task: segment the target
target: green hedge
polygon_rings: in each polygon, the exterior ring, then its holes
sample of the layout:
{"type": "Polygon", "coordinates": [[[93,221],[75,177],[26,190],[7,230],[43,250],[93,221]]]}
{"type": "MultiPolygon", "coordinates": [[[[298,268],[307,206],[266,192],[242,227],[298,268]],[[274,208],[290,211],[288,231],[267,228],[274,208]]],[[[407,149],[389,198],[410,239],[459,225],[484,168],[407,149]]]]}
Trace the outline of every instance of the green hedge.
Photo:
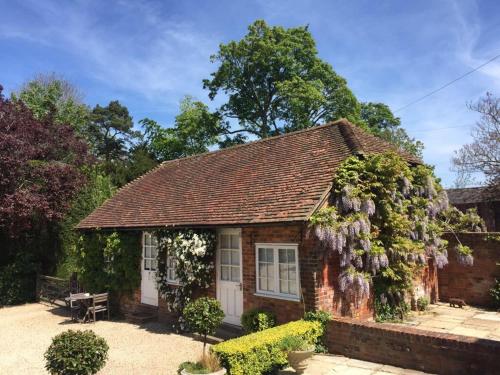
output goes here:
{"type": "Polygon", "coordinates": [[[227,369],[231,375],[248,375],[261,374],[283,366],[287,363],[287,354],[280,349],[280,345],[285,338],[293,336],[300,336],[307,340],[311,343],[315,343],[322,334],[322,328],[321,323],[314,321],[309,321],[299,320],[227,341],[216,345],[211,348],[212,352],[220,359],[222,365],[227,369]]]}

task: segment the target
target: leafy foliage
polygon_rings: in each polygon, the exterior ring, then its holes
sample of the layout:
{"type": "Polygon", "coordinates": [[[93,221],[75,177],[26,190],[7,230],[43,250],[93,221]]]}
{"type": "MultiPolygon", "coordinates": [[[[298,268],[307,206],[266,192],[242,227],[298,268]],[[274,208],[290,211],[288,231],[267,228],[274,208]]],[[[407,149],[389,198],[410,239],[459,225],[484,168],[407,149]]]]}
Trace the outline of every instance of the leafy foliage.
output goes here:
{"type": "Polygon", "coordinates": [[[45,354],[46,365],[45,367],[50,374],[59,375],[85,375],[96,374],[99,370],[103,368],[107,360],[109,347],[104,339],[98,336],[92,330],[80,331],[69,330],[54,337],[51,344],[45,354]]]}
{"type": "Polygon", "coordinates": [[[251,333],[261,331],[275,326],[276,321],[276,317],[274,313],[258,309],[249,309],[244,312],[241,317],[241,324],[246,333],[251,333]]]}
{"type": "Polygon", "coordinates": [[[33,117],[30,110],[21,102],[7,100],[2,96],[0,87],[0,230],[5,231],[12,237],[19,236],[22,232],[32,228],[36,222],[52,222],[60,220],[69,207],[69,203],[82,185],[83,177],[78,169],[86,162],[87,154],[85,144],[75,136],[73,131],[69,126],[57,125],[50,119],[38,120],[33,117]]]}
{"type": "Polygon", "coordinates": [[[199,101],[195,101],[190,97],[186,97],[181,103],[180,110],[180,114],[176,116],[173,128],[163,128],[155,121],[148,119],[144,119],[140,121],[144,129],[147,147],[150,153],[159,161],[164,161],[197,154],[208,151],[208,147],[217,143],[222,128],[221,121],[218,115],[211,113],[206,105],[199,101]]]}
{"type": "Polygon", "coordinates": [[[0,307],[6,305],[15,305],[35,300],[36,278],[36,267],[29,253],[19,253],[10,263],[0,267],[0,307]]]}
{"type": "Polygon", "coordinates": [[[380,316],[393,318],[398,316],[402,318],[407,310],[405,296],[412,291],[414,274],[425,265],[430,257],[440,269],[447,264],[447,242],[441,238],[445,226],[439,215],[449,207],[446,193],[434,177],[431,168],[421,165],[411,167],[399,155],[392,153],[385,154],[371,155],[364,158],[352,157],[346,160],[337,170],[332,189],[332,199],[329,207],[321,209],[311,217],[311,224],[326,253],[331,254],[335,252],[340,255],[340,263],[343,270],[339,277],[339,287],[347,301],[352,301],[357,305],[368,297],[373,285],[376,295],[375,312],[380,316]]]}
{"type": "Polygon", "coordinates": [[[79,245],[77,249],[77,264],[81,280],[88,291],[96,293],[107,291],[122,293],[131,292],[140,286],[140,272],[138,272],[141,258],[141,252],[139,251],[141,244],[141,238],[139,232],[119,232],[107,233],[100,231],[96,231],[83,234],[80,238],[79,245]]]}
{"type": "Polygon", "coordinates": [[[207,335],[213,335],[222,322],[225,316],[219,301],[213,298],[207,297],[202,297],[187,304],[183,311],[183,316],[190,330],[202,336],[203,338],[203,356],[205,356],[205,350],[207,342],[207,335]]]}
{"type": "Polygon", "coordinates": [[[445,227],[455,232],[486,232],[486,226],[484,221],[478,214],[476,208],[470,208],[466,210],[465,214],[463,213],[455,207],[450,207],[441,213],[440,217],[445,227]]]}
{"type": "Polygon", "coordinates": [[[316,340],[315,345],[315,353],[327,353],[328,351],[326,344],[326,336],[327,326],[328,322],[332,320],[332,315],[328,312],[320,310],[315,311],[307,311],[304,315],[304,321],[316,321],[320,323],[322,327],[323,335],[316,340]]]}
{"type": "Polygon", "coordinates": [[[281,351],[282,350],[286,352],[311,350],[312,346],[312,344],[300,336],[289,336],[282,340],[280,344],[281,351]]]}
{"type": "Polygon", "coordinates": [[[224,118],[237,119],[241,128],[233,131],[228,128],[225,133],[229,135],[240,134],[249,134],[262,138],[312,126],[319,122],[344,117],[354,120],[359,119],[359,103],[348,88],[344,79],[336,74],[330,65],[319,59],[314,39],[306,27],[288,28],[268,26],[264,21],[258,20],[249,26],[248,33],[242,40],[221,44],[218,53],[212,56],[212,61],[220,64],[216,72],[212,73],[211,79],[204,80],[204,87],[209,90],[209,96],[212,100],[220,93],[228,94],[229,100],[219,108],[219,112],[224,118]]]}
{"type": "Polygon", "coordinates": [[[493,300],[494,305],[498,310],[500,307],[500,280],[497,279],[496,278],[494,287],[490,289],[490,294],[493,300]]]}
{"type": "Polygon", "coordinates": [[[77,224],[105,201],[113,195],[116,189],[112,183],[110,177],[102,173],[97,167],[86,169],[85,173],[87,177],[87,183],[72,202],[70,210],[63,219],[60,225],[59,235],[61,243],[62,253],[59,262],[57,272],[60,277],[67,278],[74,272],[78,272],[78,247],[80,235],[73,229],[77,224]]]}
{"type": "Polygon", "coordinates": [[[401,122],[399,117],[396,118],[388,106],[382,103],[369,103],[361,103],[361,112],[360,116],[362,120],[366,125],[368,130],[373,134],[378,136],[395,145],[402,150],[422,158],[422,151],[424,147],[423,143],[408,136],[406,132],[401,126],[401,122]]]}
{"type": "Polygon", "coordinates": [[[416,302],[417,308],[419,311],[423,311],[427,310],[428,306],[430,302],[428,297],[422,296],[423,297],[419,297],[416,302]]]}
{"type": "Polygon", "coordinates": [[[314,344],[323,333],[321,323],[314,321],[309,321],[299,320],[233,339],[224,342],[216,345],[211,348],[212,352],[218,356],[223,366],[228,369],[231,375],[250,375],[267,373],[272,370],[283,366],[287,363],[287,355],[282,349],[282,344],[284,340],[290,337],[300,337],[306,341],[310,345],[314,344]]]}
{"type": "Polygon", "coordinates": [[[213,262],[216,246],[216,236],[214,230],[196,229],[169,229],[156,231],[159,245],[157,260],[158,260],[157,281],[158,288],[162,296],[166,298],[169,308],[179,315],[179,329],[183,329],[185,324],[181,315],[187,303],[191,301],[195,290],[200,290],[207,289],[213,281],[215,267],[213,262]],[[175,273],[179,281],[179,285],[173,285],[168,282],[167,277],[167,254],[174,257],[176,261],[175,273]]]}
{"type": "Polygon", "coordinates": [[[14,93],[12,96],[13,101],[20,100],[30,109],[34,117],[38,120],[44,120],[52,117],[55,123],[71,126],[78,135],[86,137],[86,128],[88,123],[90,112],[89,108],[82,101],[82,95],[76,87],[64,79],[53,74],[47,75],[40,74],[33,79],[25,83],[18,93],[14,93]]]}
{"type": "Polygon", "coordinates": [[[104,107],[97,105],[93,108],[90,118],[90,123],[88,127],[89,136],[94,147],[93,151],[95,155],[109,164],[121,159],[126,155],[127,149],[139,135],[133,128],[133,121],[126,107],[122,105],[117,101],[111,101],[108,105],[104,107]]]}

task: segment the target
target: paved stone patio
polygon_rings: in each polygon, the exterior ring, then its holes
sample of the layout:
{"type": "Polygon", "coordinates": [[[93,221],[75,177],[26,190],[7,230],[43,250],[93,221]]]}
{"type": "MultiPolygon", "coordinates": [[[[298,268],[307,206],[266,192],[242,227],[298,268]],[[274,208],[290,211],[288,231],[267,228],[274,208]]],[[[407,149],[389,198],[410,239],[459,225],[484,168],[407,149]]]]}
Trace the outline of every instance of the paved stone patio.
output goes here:
{"type": "MultiPolygon", "coordinates": [[[[315,355],[309,362],[307,370],[304,373],[304,375],[334,375],[338,374],[347,375],[373,375],[406,374],[410,375],[427,374],[423,372],[386,365],[358,360],[338,355],[315,355]]],[[[292,369],[287,369],[280,372],[280,375],[292,375],[296,373],[292,369]]]]}
{"type": "Polygon", "coordinates": [[[412,312],[408,320],[402,323],[383,323],[385,324],[410,326],[419,329],[474,337],[500,341],[500,313],[468,306],[461,308],[454,308],[445,303],[438,303],[429,306],[429,310],[421,313],[412,312]]]}

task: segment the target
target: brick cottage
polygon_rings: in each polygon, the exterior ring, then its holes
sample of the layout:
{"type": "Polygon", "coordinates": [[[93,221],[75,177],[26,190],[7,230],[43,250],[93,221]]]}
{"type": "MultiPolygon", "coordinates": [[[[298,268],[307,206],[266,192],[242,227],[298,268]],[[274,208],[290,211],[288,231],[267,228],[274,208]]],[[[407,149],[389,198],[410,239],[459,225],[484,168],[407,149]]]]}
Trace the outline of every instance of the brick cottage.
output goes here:
{"type": "MultiPolygon", "coordinates": [[[[328,203],[335,170],[346,158],[394,150],[394,146],[363,131],[345,120],[225,149],[166,162],[121,189],[111,198],[78,225],[79,230],[132,230],[142,236],[141,286],[130,300],[122,301],[122,309],[134,309],[144,305],[157,306],[160,318],[168,316],[165,301],[159,297],[155,282],[156,241],[149,231],[160,228],[213,228],[217,233],[216,271],[213,284],[206,292],[221,302],[228,323],[239,325],[242,312],[257,307],[276,313],[279,323],[300,318],[306,310],[327,310],[338,316],[371,317],[373,313],[371,298],[356,308],[342,299],[337,284],[340,267],[339,256],[324,256],[307,222],[314,212],[328,203]]],[[[435,284],[436,272],[427,270],[421,281],[425,294],[436,295],[435,284]]],[[[410,164],[421,162],[410,155],[403,154],[410,164]]],[[[175,268],[175,259],[168,259],[167,264],[175,268]]],[[[171,272],[171,283],[176,284],[175,272],[171,272]]]]}

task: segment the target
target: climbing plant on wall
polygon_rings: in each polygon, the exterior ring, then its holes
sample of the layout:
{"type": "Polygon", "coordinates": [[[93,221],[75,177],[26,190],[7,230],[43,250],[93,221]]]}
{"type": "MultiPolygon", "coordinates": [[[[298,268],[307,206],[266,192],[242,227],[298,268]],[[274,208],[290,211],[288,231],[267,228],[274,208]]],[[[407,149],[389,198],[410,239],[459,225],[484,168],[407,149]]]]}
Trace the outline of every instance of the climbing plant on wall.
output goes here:
{"type": "Polygon", "coordinates": [[[206,229],[164,229],[155,232],[159,245],[157,258],[158,262],[157,277],[158,288],[162,296],[167,302],[169,309],[178,315],[179,319],[178,329],[184,330],[184,321],[181,314],[186,304],[191,301],[195,290],[208,289],[214,280],[216,237],[215,231],[206,229]],[[174,284],[168,281],[168,273],[167,256],[172,256],[175,260],[175,274],[178,281],[174,284]]]}
{"type": "MultiPolygon", "coordinates": [[[[407,308],[405,300],[412,287],[416,272],[426,265],[430,257],[440,269],[447,264],[447,241],[442,239],[443,232],[450,229],[445,224],[444,213],[449,207],[446,193],[434,176],[431,168],[423,165],[411,166],[401,157],[393,152],[370,156],[349,158],[337,169],[333,184],[330,206],[321,209],[311,217],[310,222],[326,254],[339,253],[342,271],[339,276],[339,287],[345,298],[356,305],[368,297],[372,287],[375,294],[376,314],[391,318],[403,315],[407,308]]],[[[463,263],[471,263],[472,250],[459,244],[459,252],[468,259],[463,263]]]]}
{"type": "Polygon", "coordinates": [[[86,290],[90,292],[100,293],[106,291],[122,293],[131,292],[140,286],[141,239],[140,232],[129,231],[125,232],[106,232],[99,230],[82,234],[75,249],[77,262],[77,267],[80,279],[83,283],[86,290]]]}

